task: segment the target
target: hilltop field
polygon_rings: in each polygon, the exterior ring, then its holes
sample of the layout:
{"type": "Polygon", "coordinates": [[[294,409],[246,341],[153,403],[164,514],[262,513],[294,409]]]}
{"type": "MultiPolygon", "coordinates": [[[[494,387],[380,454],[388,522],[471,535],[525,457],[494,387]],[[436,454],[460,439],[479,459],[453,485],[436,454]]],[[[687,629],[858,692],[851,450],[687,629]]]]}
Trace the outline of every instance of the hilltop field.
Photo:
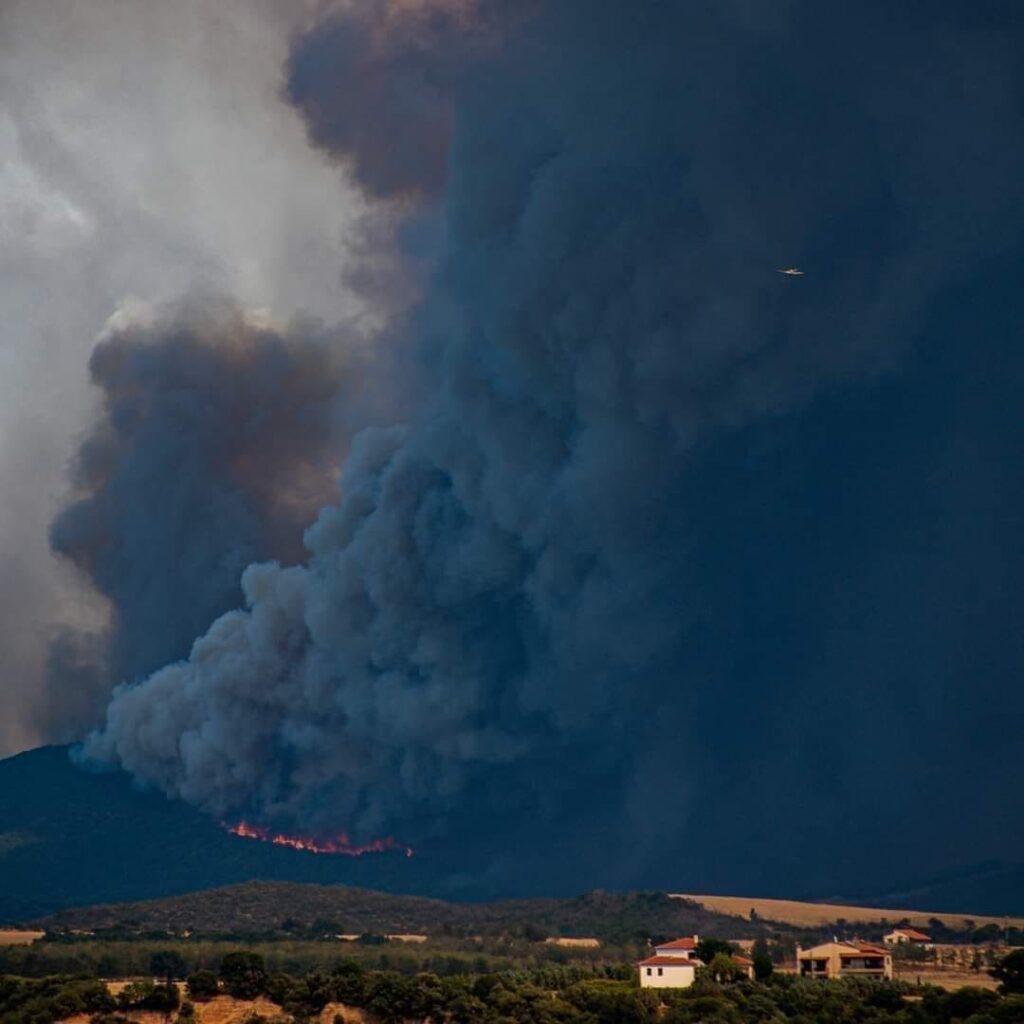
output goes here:
{"type": "Polygon", "coordinates": [[[7,946],[15,946],[28,945],[40,938],[45,934],[41,931],[22,929],[4,929],[0,928],[0,947],[7,946]]]}
{"type": "Polygon", "coordinates": [[[1003,917],[889,908],[879,908],[840,904],[807,902],[755,897],[719,896],[703,894],[672,894],[673,898],[689,901],[716,913],[749,919],[751,909],[763,920],[782,923],[798,928],[821,928],[843,921],[851,923],[905,922],[927,929],[936,919],[952,931],[967,931],[987,925],[1024,929],[1024,917],[1015,916],[1003,917]]]}

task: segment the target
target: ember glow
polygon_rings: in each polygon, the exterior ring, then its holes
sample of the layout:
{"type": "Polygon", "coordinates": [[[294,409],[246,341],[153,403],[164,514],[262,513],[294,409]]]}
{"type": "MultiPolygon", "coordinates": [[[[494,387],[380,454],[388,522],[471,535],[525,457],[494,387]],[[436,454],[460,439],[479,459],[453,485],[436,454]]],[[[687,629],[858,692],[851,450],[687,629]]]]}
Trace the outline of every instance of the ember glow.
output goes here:
{"type": "Polygon", "coordinates": [[[224,823],[224,827],[233,834],[240,837],[274,844],[317,854],[330,854],[356,857],[371,853],[379,853],[403,849],[406,857],[413,857],[412,847],[404,847],[392,837],[377,839],[362,845],[352,843],[345,832],[332,837],[323,838],[275,833],[264,827],[241,821],[234,825],[224,823]]]}

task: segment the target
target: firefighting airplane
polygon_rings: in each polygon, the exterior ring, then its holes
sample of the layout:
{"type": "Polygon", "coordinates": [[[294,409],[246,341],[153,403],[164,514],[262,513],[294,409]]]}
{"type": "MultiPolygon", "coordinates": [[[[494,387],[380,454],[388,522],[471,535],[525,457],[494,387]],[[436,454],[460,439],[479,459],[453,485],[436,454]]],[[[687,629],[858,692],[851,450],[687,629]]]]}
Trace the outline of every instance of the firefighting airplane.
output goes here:
{"type": "Polygon", "coordinates": [[[796,267],[791,267],[789,268],[781,269],[777,272],[790,276],[804,276],[804,272],[796,267]]]}

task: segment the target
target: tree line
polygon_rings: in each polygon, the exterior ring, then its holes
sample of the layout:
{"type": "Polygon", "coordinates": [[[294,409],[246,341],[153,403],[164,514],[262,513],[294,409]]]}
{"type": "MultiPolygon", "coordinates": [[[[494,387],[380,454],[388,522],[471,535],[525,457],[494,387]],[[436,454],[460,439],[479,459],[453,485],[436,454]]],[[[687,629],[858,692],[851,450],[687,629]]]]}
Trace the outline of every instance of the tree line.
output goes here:
{"type": "MultiPolygon", "coordinates": [[[[331,969],[295,976],[270,970],[262,957],[250,951],[234,951],[223,956],[216,970],[205,968],[185,973],[189,966],[173,949],[154,954],[151,965],[153,979],[132,983],[114,998],[100,980],[77,978],[24,979],[0,976],[0,1024],[49,1024],[86,1013],[92,1024],[127,1024],[129,1012],[142,1009],[159,1011],[183,1024],[196,1018],[196,1005],[224,993],[243,1000],[264,996],[281,1008],[282,1018],[305,1024],[320,1017],[332,1003],[364,1009],[376,1024],[400,1024],[429,1021],[433,1024],[1020,1024],[1024,1019],[1024,949],[1009,953],[991,972],[1000,983],[998,992],[969,987],[953,992],[889,982],[861,981],[826,982],[773,974],[761,981],[731,974],[716,979],[713,964],[728,954],[718,950],[691,989],[671,990],[640,989],[631,965],[609,965],[599,973],[570,965],[553,965],[535,970],[443,976],[428,972],[411,975],[368,970],[352,959],[339,960],[331,969]]],[[[276,1024],[255,1016],[249,1024],[276,1024]]]]}

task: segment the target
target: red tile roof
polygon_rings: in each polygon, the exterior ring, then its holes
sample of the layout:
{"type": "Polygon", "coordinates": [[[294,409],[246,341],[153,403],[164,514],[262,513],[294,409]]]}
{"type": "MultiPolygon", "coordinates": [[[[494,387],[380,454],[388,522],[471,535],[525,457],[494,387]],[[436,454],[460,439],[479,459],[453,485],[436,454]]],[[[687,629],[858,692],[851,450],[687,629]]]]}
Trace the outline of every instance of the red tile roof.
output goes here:
{"type": "Polygon", "coordinates": [[[927,935],[915,929],[908,927],[902,927],[893,929],[894,932],[902,934],[913,940],[922,941],[930,941],[930,937],[927,935]]]}
{"type": "Polygon", "coordinates": [[[686,937],[659,944],[655,947],[658,949],[679,949],[692,950],[696,948],[697,943],[693,937],[686,937]]]}
{"type": "Polygon", "coordinates": [[[670,956],[658,956],[657,955],[638,962],[638,966],[660,966],[687,967],[693,969],[700,965],[694,961],[683,958],[670,956]]]}
{"type": "Polygon", "coordinates": [[[849,951],[842,951],[839,953],[840,957],[854,957],[862,955],[881,956],[886,956],[890,955],[890,950],[870,945],[859,943],[843,943],[851,947],[849,951]]]}
{"type": "Polygon", "coordinates": [[[891,955],[891,950],[859,941],[833,941],[808,949],[801,949],[797,958],[803,961],[826,958],[831,950],[838,948],[838,956],[843,957],[874,956],[881,957],[887,957],[891,955]]]}

